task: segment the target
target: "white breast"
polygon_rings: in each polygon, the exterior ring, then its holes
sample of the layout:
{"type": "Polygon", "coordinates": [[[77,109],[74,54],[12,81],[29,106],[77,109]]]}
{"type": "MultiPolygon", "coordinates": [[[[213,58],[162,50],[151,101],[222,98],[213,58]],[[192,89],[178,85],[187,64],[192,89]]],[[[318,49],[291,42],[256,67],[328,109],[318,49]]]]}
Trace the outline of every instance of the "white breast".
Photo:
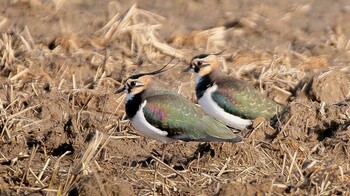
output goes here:
{"type": "Polygon", "coordinates": [[[247,126],[251,125],[251,120],[244,119],[226,112],[212,99],[212,93],[216,91],[218,87],[215,83],[213,86],[207,89],[203,95],[198,101],[204,111],[209,114],[222,121],[226,123],[230,126],[237,129],[241,130],[245,128],[247,126]]]}
{"type": "Polygon", "coordinates": [[[154,139],[160,141],[164,143],[170,143],[175,141],[177,141],[171,138],[167,137],[166,137],[168,133],[157,128],[148,123],[144,116],[143,109],[147,103],[146,99],[141,105],[138,111],[134,117],[131,120],[132,125],[143,135],[149,138],[154,139]]]}

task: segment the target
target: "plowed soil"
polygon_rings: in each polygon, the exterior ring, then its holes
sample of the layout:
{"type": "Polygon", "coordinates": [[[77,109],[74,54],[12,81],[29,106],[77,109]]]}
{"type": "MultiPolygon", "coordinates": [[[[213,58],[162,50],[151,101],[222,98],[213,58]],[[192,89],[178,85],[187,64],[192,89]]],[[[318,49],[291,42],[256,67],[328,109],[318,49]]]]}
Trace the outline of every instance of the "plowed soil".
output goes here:
{"type": "Polygon", "coordinates": [[[274,1],[230,0],[213,1],[191,0],[166,1],[158,0],[147,1],[65,0],[50,1],[44,0],[2,0],[0,7],[0,195],[260,195],[264,194],[279,195],[350,195],[350,3],[346,0],[331,1],[321,0],[274,1]],[[124,106],[125,95],[113,94],[126,78],[134,73],[155,70],[168,63],[176,65],[171,70],[156,77],[167,85],[195,102],[193,75],[180,73],[193,56],[202,53],[222,51],[220,61],[225,72],[247,82],[283,106],[282,110],[271,122],[261,118],[256,119],[252,128],[243,131],[244,141],[238,144],[179,142],[168,145],[164,161],[161,161],[161,143],[140,136],[125,117],[124,106]]]}

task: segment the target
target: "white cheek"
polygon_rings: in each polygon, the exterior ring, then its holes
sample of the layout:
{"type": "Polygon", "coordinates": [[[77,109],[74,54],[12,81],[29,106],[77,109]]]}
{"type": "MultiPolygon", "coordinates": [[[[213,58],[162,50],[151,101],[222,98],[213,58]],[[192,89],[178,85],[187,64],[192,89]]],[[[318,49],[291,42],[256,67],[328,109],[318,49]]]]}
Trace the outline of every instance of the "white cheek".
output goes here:
{"type": "Polygon", "coordinates": [[[126,98],[126,102],[130,100],[134,97],[134,94],[132,93],[128,93],[126,98]]]}
{"type": "Polygon", "coordinates": [[[197,72],[196,74],[195,83],[196,85],[200,82],[201,78],[201,77],[197,72]]]}

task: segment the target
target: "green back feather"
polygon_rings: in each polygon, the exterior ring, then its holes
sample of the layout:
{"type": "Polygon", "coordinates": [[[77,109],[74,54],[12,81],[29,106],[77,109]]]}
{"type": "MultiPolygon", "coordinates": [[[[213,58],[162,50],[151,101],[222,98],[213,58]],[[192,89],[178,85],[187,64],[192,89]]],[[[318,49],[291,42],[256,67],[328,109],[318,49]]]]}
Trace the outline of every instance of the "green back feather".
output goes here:
{"type": "Polygon", "coordinates": [[[160,93],[156,92],[144,97],[147,103],[143,110],[147,121],[154,126],[160,129],[168,132],[168,137],[179,139],[186,141],[222,141],[237,142],[241,140],[232,131],[222,123],[210,116],[204,113],[202,109],[180,95],[169,91],[160,93]]]}
{"type": "Polygon", "coordinates": [[[240,117],[250,119],[254,119],[260,116],[264,117],[267,119],[269,119],[275,115],[277,111],[279,105],[261,94],[254,88],[249,86],[245,83],[241,81],[226,77],[222,80],[215,82],[218,86],[218,90],[212,94],[213,100],[222,108],[227,112],[240,117]]]}

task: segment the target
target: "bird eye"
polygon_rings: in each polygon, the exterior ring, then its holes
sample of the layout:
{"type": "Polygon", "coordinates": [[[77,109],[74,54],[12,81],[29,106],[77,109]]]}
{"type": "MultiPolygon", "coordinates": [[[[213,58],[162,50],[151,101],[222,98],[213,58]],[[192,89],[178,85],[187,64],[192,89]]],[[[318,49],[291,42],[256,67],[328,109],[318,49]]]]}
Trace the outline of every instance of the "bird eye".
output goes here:
{"type": "Polygon", "coordinates": [[[132,86],[132,87],[136,86],[136,82],[135,81],[131,81],[133,82],[130,82],[130,86],[132,86]]]}
{"type": "Polygon", "coordinates": [[[197,66],[201,66],[202,64],[201,60],[200,62],[199,60],[197,63],[197,66]]]}

